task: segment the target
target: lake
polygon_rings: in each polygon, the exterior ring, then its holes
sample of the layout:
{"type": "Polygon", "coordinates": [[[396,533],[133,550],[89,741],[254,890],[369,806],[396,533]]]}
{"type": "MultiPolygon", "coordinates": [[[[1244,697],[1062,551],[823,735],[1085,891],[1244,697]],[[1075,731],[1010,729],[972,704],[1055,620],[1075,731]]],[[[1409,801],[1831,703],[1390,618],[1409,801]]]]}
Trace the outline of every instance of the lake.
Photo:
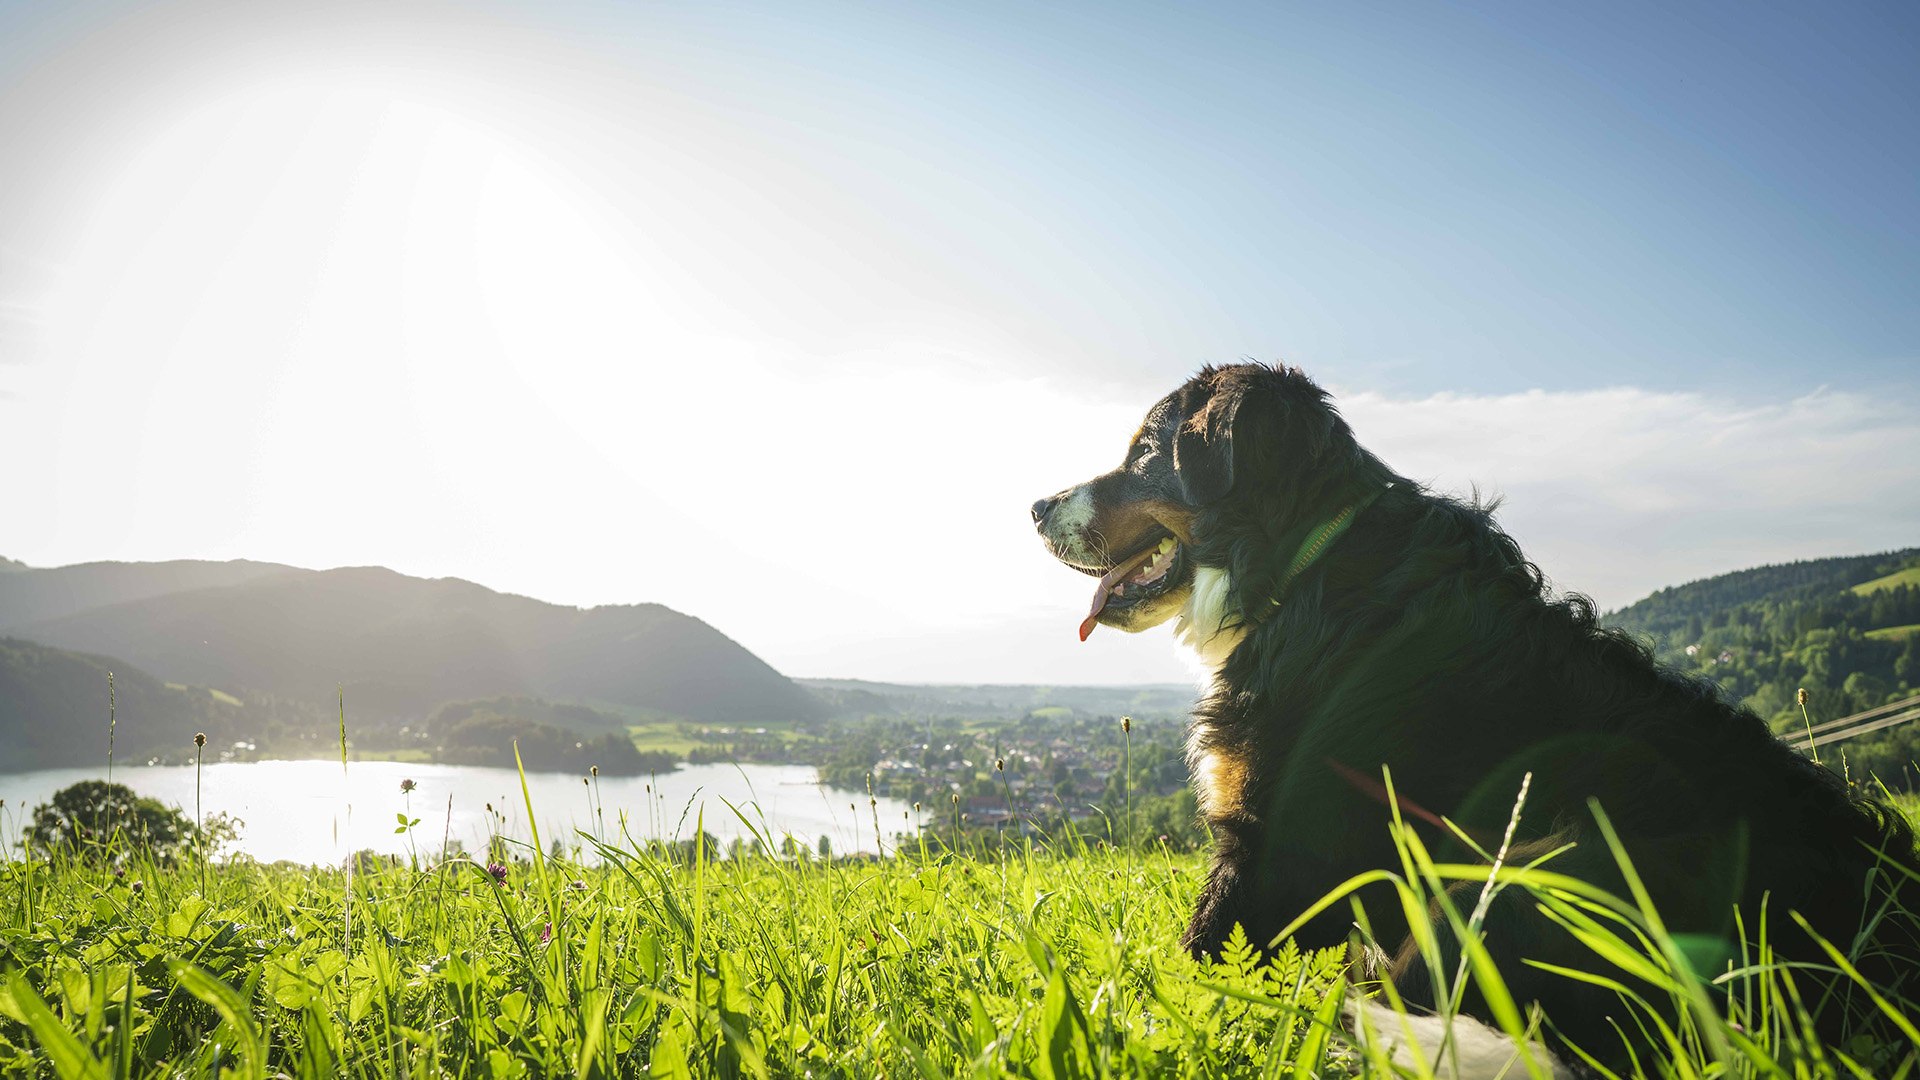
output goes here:
{"type": "MultiPolygon", "coordinates": [[[[201,776],[202,813],[226,812],[245,821],[232,848],[264,862],[339,863],[348,852],[365,849],[405,856],[411,841],[423,858],[437,857],[444,834],[482,855],[491,832],[527,841],[527,810],[515,769],[367,761],[350,763],[344,781],[338,761],[265,761],[206,765],[201,776]],[[394,833],[401,812],[420,820],[411,835],[394,833]],[[409,797],[399,789],[406,778],[417,784],[409,797]],[[489,805],[505,819],[490,821],[489,805]]],[[[689,765],[655,777],[599,777],[598,797],[608,838],[618,837],[622,811],[633,838],[689,839],[696,833],[696,821],[725,844],[752,834],[727,803],[731,802],[760,831],[776,840],[789,833],[813,851],[824,834],[836,853],[876,850],[874,814],[865,794],[820,786],[811,765],[689,765]]],[[[540,773],[526,776],[542,842],[577,842],[576,830],[594,832],[593,791],[578,774],[540,773]]],[[[33,808],[75,781],[104,778],[101,769],[56,769],[0,775],[0,843],[17,856],[14,846],[33,808]]],[[[113,780],[193,815],[195,770],[192,766],[116,767],[113,780]]],[[[882,797],[876,807],[886,850],[892,852],[896,835],[910,829],[911,804],[882,797]]]]}

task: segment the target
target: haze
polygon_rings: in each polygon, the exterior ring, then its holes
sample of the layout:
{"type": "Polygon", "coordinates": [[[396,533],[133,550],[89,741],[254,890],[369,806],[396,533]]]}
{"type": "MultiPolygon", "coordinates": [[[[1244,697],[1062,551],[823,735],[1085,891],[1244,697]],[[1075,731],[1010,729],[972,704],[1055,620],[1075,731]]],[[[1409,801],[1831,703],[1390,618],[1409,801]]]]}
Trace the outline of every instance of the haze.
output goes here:
{"type": "Polygon", "coordinates": [[[1046,558],[1026,517],[1030,501],[1114,464],[1145,407],[1202,364],[1249,357],[1298,363],[1332,389],[1366,445],[1440,488],[1504,493],[1503,520],[1554,580],[1614,608],[1665,585],[1764,562],[1895,548],[1920,538],[1919,270],[1920,20],[1913,7],[1760,13],[1745,6],[1542,8],[732,4],[244,4],[0,4],[0,555],[44,566],[99,559],[251,558],[318,567],[372,563],[580,605],[656,600],[709,621],[789,675],[974,682],[1118,683],[1184,679],[1166,634],[1073,636],[1092,584],[1046,558]]]}

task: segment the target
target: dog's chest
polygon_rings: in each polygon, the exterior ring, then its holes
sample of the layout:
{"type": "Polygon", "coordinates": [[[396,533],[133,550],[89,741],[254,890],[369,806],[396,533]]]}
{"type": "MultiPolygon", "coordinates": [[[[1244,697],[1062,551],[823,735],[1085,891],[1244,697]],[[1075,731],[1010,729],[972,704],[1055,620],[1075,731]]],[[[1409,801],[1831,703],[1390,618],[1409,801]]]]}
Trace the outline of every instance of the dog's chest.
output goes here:
{"type": "Polygon", "coordinates": [[[1193,776],[1196,799],[1202,816],[1210,820],[1245,816],[1245,795],[1249,771],[1247,755],[1226,748],[1215,747],[1200,750],[1190,757],[1190,768],[1193,776]]]}
{"type": "Polygon", "coordinates": [[[1195,569],[1194,580],[1188,600],[1175,622],[1174,637],[1189,656],[1198,674],[1209,683],[1217,682],[1231,654],[1246,637],[1246,631],[1231,611],[1231,579],[1227,570],[1201,565],[1195,569]]]}
{"type": "MultiPolygon", "coordinates": [[[[1232,653],[1245,639],[1247,633],[1230,611],[1232,579],[1224,569],[1202,566],[1196,569],[1192,592],[1175,625],[1175,638],[1184,648],[1203,681],[1207,696],[1217,698],[1227,693],[1222,674],[1232,653]]],[[[1188,731],[1187,760],[1201,814],[1210,821],[1244,815],[1251,759],[1249,754],[1221,729],[1206,718],[1204,707],[1188,731]]]]}
{"type": "Polygon", "coordinates": [[[1223,726],[1208,712],[1224,689],[1216,677],[1206,701],[1202,703],[1188,729],[1186,753],[1196,799],[1202,817],[1212,822],[1247,816],[1249,785],[1253,770],[1253,755],[1230,723],[1223,726]]]}

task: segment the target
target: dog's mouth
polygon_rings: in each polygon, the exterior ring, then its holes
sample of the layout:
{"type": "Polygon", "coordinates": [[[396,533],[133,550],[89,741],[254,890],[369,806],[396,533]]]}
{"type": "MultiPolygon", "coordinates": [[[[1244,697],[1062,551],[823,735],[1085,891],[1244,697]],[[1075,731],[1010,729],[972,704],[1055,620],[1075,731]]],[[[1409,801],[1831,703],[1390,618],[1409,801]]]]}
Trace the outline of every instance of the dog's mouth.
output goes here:
{"type": "Polygon", "coordinates": [[[1082,642],[1089,637],[1103,613],[1136,607],[1166,594],[1183,580],[1187,569],[1184,548],[1171,534],[1161,533],[1133,554],[1120,560],[1100,576],[1089,613],[1079,627],[1079,637],[1082,642]]]}

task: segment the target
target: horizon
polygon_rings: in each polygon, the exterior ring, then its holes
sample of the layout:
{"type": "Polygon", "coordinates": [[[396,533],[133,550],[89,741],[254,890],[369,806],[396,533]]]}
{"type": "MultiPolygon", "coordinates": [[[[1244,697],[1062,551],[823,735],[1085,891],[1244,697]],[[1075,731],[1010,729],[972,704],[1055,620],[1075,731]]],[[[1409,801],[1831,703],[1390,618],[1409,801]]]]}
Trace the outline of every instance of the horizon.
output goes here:
{"type": "Polygon", "coordinates": [[[1192,681],[1166,631],[1072,640],[1090,582],[1047,556],[1026,519],[1030,502],[1112,466],[1145,409],[1203,363],[1249,358],[1298,364],[1330,390],[1364,446],[1441,492],[1504,495],[1500,521],[1555,584],[1614,611],[1658,589],[1758,565],[1912,546],[1920,536],[1920,264],[1918,13],[1896,8],[1845,20],[1727,6],[1674,11],[1445,10],[855,7],[362,4],[312,10],[188,1],[0,7],[0,307],[0,453],[18,465],[0,477],[0,551],[31,564],[243,558],[306,567],[378,566],[571,605],[656,602],[706,621],[783,672],[894,683],[1124,686],[1192,681]]]}
{"type": "MultiPolygon", "coordinates": [[[[1159,681],[1126,680],[1110,682],[1064,683],[1052,679],[1041,683],[968,680],[934,682],[872,678],[824,673],[797,673],[780,670],[780,674],[796,681],[928,687],[959,686],[981,688],[1049,685],[1058,687],[1192,689],[1198,685],[1194,678],[1159,681]]],[[[1621,607],[1601,609],[1603,615],[1614,615],[1660,593],[1737,573],[1834,558],[1862,558],[1897,554],[1909,547],[1875,551],[1843,552],[1819,557],[1744,567],[1660,587],[1621,607]]],[[[582,611],[600,607],[665,606],[653,600],[613,601],[597,604],[569,605],[539,597],[499,589],[482,582],[457,577],[445,576],[421,580],[449,580],[477,586],[494,593],[582,611]]],[[[402,573],[389,567],[369,564],[331,567],[308,567],[240,558],[231,560],[158,560],[171,561],[247,562],[282,566],[287,569],[318,573],[348,570],[377,570],[397,574],[402,573]]],[[[102,565],[133,565],[128,560],[102,560],[58,566],[34,566],[0,553],[0,571],[10,563],[15,572],[70,569],[76,567],[102,565]]],[[[699,613],[670,608],[678,613],[706,622],[699,613]]],[[[731,639],[725,627],[707,623],[731,639]]]]}

